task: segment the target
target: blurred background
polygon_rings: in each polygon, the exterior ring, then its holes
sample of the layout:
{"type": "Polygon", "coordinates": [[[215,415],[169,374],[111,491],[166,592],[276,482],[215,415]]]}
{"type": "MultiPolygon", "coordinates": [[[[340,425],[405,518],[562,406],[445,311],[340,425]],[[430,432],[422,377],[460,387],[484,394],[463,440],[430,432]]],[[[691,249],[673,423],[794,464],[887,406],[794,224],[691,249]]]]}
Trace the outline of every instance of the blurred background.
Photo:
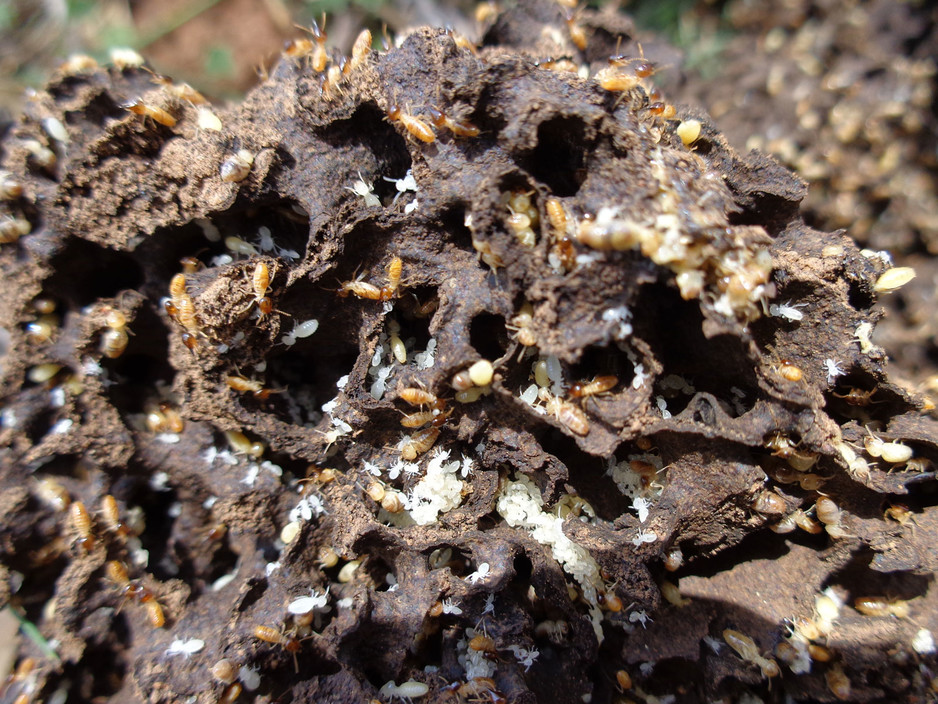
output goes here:
{"type": "MultiPolygon", "coordinates": [[[[362,27],[367,25],[377,38],[385,25],[392,32],[419,25],[452,26],[471,38],[479,33],[472,19],[476,3],[469,0],[1,0],[0,4],[0,107],[6,120],[16,113],[25,87],[40,87],[51,70],[71,53],[85,53],[104,63],[111,47],[130,47],[144,55],[155,70],[191,84],[214,98],[236,98],[257,81],[256,68],[272,63],[285,41],[302,33],[295,25],[306,26],[326,12],[329,43],[346,50],[362,27]]],[[[639,26],[661,32],[676,45],[687,47],[694,63],[709,71],[708,60],[716,56],[732,31],[722,17],[724,3],[683,0],[658,0],[622,4],[638,20],[639,26]]]]}

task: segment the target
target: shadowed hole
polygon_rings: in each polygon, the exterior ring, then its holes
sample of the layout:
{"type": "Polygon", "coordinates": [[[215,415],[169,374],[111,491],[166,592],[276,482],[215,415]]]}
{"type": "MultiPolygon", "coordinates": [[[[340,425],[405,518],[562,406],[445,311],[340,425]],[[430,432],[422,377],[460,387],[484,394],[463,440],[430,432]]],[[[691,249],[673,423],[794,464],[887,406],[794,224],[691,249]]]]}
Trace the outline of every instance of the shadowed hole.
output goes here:
{"type": "Polygon", "coordinates": [[[549,186],[552,192],[559,197],[575,196],[586,176],[585,166],[587,149],[584,123],[580,119],[572,117],[556,117],[538,125],[538,146],[528,155],[518,161],[536,178],[549,186]]]}

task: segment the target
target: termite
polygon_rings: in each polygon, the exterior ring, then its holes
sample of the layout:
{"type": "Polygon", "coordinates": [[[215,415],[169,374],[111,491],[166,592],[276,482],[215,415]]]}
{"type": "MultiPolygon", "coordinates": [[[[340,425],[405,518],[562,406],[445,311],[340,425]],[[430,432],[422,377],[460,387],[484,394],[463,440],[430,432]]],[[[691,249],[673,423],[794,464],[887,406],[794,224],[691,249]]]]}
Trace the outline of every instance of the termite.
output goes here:
{"type": "Polygon", "coordinates": [[[425,453],[431,449],[439,436],[441,431],[436,427],[431,427],[419,430],[409,437],[407,441],[401,449],[401,458],[407,461],[412,461],[420,455],[425,453]]]}
{"type": "Polygon", "coordinates": [[[102,498],[101,507],[101,514],[104,522],[108,530],[116,534],[122,540],[132,533],[130,530],[120,519],[119,507],[114,496],[107,494],[102,498]]]}
{"type": "Polygon", "coordinates": [[[364,29],[357,37],[352,47],[350,61],[346,64],[345,69],[346,73],[356,70],[360,66],[365,63],[370,53],[373,40],[370,30],[364,29]]]}
{"type": "Polygon", "coordinates": [[[72,525],[79,537],[75,542],[84,549],[86,553],[90,553],[94,549],[95,543],[95,537],[92,530],[92,519],[83,502],[77,501],[71,504],[69,508],[71,521],[72,525]]]}
{"type": "Polygon", "coordinates": [[[477,137],[480,133],[479,128],[467,121],[455,120],[446,115],[443,111],[432,107],[429,111],[432,123],[438,128],[448,128],[456,137],[463,137],[472,138],[477,137]]]}
{"type": "Polygon", "coordinates": [[[170,128],[175,126],[177,122],[176,118],[164,109],[154,106],[145,104],[139,97],[122,105],[122,107],[132,113],[149,118],[160,124],[170,128]]]}
{"type": "Polygon", "coordinates": [[[229,387],[236,391],[245,393],[250,392],[256,398],[260,400],[267,400],[271,394],[280,392],[277,390],[270,389],[264,387],[260,381],[248,379],[239,375],[226,375],[226,382],[229,387]]]}
{"type": "Polygon", "coordinates": [[[435,394],[420,388],[414,387],[409,387],[401,390],[398,396],[403,400],[409,404],[415,406],[435,406],[440,402],[435,394]]]}
{"type": "MultiPolygon", "coordinates": [[[[590,429],[589,423],[585,414],[576,406],[566,401],[559,397],[552,396],[547,400],[546,407],[547,412],[552,415],[565,427],[574,433],[583,436],[588,434],[590,429]]],[[[546,391],[546,388],[540,391],[546,391]]]]}
{"type": "Polygon", "coordinates": [[[392,104],[388,109],[386,114],[389,120],[393,122],[398,122],[414,137],[426,143],[431,143],[436,140],[436,136],[431,127],[422,120],[414,116],[404,112],[397,104],[392,104]]]}
{"type": "Polygon", "coordinates": [[[267,293],[271,278],[268,267],[265,262],[259,262],[255,268],[252,277],[252,284],[254,295],[253,303],[257,304],[260,319],[273,311],[273,302],[267,295],[267,293]]]}
{"type": "Polygon", "coordinates": [[[588,397],[603,394],[616,386],[619,382],[618,377],[611,375],[593,377],[593,381],[585,382],[578,382],[571,385],[569,391],[570,397],[584,399],[588,397]]]}

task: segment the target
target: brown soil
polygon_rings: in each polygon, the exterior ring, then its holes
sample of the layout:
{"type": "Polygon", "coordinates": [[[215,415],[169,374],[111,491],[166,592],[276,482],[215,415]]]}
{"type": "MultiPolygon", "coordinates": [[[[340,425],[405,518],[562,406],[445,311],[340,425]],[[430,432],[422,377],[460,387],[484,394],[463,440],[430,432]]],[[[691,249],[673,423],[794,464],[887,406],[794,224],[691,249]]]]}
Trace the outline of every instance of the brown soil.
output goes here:
{"type": "Polygon", "coordinates": [[[372,700],[387,681],[426,683],[423,701],[606,702],[622,696],[643,701],[781,700],[926,701],[933,693],[934,654],[922,654],[920,630],[937,631],[935,471],[938,431],[925,402],[888,378],[883,349],[856,340],[858,328],[882,316],[874,286],[887,267],[843,234],[811,229],[799,215],[806,184],[760,152],[739,155],[701,111],[681,108],[666,120],[648,97],[650,81],[618,94],[563,69],[563,55],[600,71],[614,51],[637,56],[630,22],[612,12],[580,14],[589,43],[579,52],[557,4],[529,2],[490,18],[479,53],[457,45],[446,31],[423,28],[326,86],[306,58],[285,60],[238,107],[217,110],[222,131],[197,127],[198,111],[136,70],[98,69],[57,74],[3,141],[3,166],[25,192],[2,206],[32,230],[0,248],[7,293],[0,316],[9,338],[3,370],[0,475],[2,598],[38,627],[59,658],[24,640],[22,656],[37,659],[9,683],[3,696],[51,700],[61,689],[73,701],[215,702],[232,692],[209,671],[223,657],[240,668],[241,701],[356,702],[372,700]],[[844,604],[813,641],[831,654],[805,671],[784,662],[792,619],[813,619],[822,589],[844,604]],[[818,532],[769,530],[798,509],[811,513],[823,491],[844,513],[818,532]],[[402,438],[401,416],[418,412],[404,389],[423,389],[442,399],[433,423],[402,438]],[[494,362],[495,378],[470,403],[453,389],[454,376],[482,358],[494,362]],[[470,138],[439,127],[432,142],[417,140],[433,105],[480,133],[470,138]],[[913,449],[913,460],[894,466],[863,451],[873,434],[913,449]],[[103,346],[115,309],[127,318],[127,349],[110,359],[103,346]],[[378,472],[384,491],[406,499],[420,526],[375,502],[378,472]],[[468,629],[486,633],[495,645],[466,673],[468,629]],[[172,114],[174,126],[127,112],[121,104],[135,97],[172,114]],[[615,376],[606,393],[577,401],[563,385],[615,376]],[[509,493],[531,491],[531,481],[555,518],[510,504],[509,493]],[[528,404],[539,356],[563,374],[528,404]],[[327,592],[327,607],[306,618],[287,609],[312,591],[327,592]],[[862,615],[853,600],[872,595],[907,617],[862,615]],[[723,642],[726,628],[756,640],[747,663],[723,642]],[[531,240],[516,237],[523,193],[534,206],[531,240]],[[779,652],[780,674],[768,678],[755,661],[779,652]],[[54,301],[56,321],[43,331],[39,299],[54,301]],[[686,147],[677,131],[696,118],[701,136],[686,147]],[[418,190],[396,197],[395,183],[411,170],[418,190]],[[787,317],[767,315],[766,303],[802,305],[787,317]],[[662,599],[664,583],[681,584],[682,605],[662,599]],[[241,151],[244,179],[222,180],[241,151]],[[68,143],[50,138],[50,118],[66,126],[68,143]],[[316,319],[318,330],[293,340],[294,326],[316,319]],[[396,289],[386,272],[396,257],[403,263],[396,289]],[[410,442],[425,452],[400,471],[410,442]],[[631,691],[617,692],[617,672],[631,675],[631,691]],[[391,354],[397,336],[406,349],[406,364],[391,354]],[[56,154],[44,166],[33,139],[56,154]],[[117,519],[102,506],[107,494],[117,499],[117,519]],[[646,519],[629,492],[651,501],[646,519]],[[237,376],[268,391],[237,390],[237,376]],[[533,307],[529,326],[518,317],[526,301],[533,307]],[[531,664],[511,648],[539,651],[531,664]],[[365,297],[340,294],[353,281],[365,297]],[[385,118],[394,103],[407,118],[385,118]]]}

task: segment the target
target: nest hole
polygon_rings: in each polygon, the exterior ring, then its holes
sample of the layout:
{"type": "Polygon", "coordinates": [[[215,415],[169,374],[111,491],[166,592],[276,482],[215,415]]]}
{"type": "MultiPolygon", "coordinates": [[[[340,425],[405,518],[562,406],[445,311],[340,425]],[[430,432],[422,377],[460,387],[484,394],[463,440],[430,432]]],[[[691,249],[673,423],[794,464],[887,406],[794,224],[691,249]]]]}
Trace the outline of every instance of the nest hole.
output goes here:
{"type": "Polygon", "coordinates": [[[559,116],[541,123],[538,127],[537,135],[538,145],[532,152],[521,160],[521,164],[530,174],[550,188],[554,195],[561,197],[568,197],[576,195],[585,178],[586,157],[588,149],[585,124],[579,118],[559,116]]]}
{"type": "Polygon", "coordinates": [[[482,313],[475,316],[470,323],[470,343],[483,359],[495,360],[501,357],[510,344],[507,328],[505,326],[505,320],[502,316],[488,313],[482,313]]]}
{"type": "Polygon", "coordinates": [[[66,303],[71,310],[80,309],[102,298],[116,297],[121,291],[139,288],[144,280],[143,271],[132,255],[107,248],[85,240],[70,238],[63,249],[50,260],[49,267],[55,273],[45,282],[44,289],[50,297],[66,303]]]}

